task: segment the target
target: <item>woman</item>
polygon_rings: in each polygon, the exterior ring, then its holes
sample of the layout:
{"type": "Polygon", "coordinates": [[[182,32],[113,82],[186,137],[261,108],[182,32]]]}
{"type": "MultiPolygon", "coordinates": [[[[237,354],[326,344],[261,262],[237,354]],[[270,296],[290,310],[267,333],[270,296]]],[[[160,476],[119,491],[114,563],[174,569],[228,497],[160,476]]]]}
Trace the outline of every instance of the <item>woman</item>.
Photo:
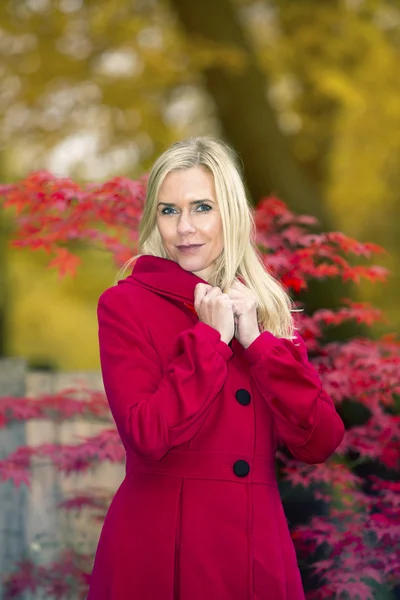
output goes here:
{"type": "Polygon", "coordinates": [[[155,161],[149,180],[139,239],[140,256],[134,260],[132,274],[101,294],[98,306],[100,357],[105,390],[126,454],[126,476],[116,494],[105,519],[97,551],[88,600],[299,600],[304,598],[297,562],[277,487],[274,459],[277,444],[282,441],[296,458],[311,464],[325,461],[341,442],[345,428],[308,358],[303,342],[294,330],[290,300],[280,285],[267,273],[255,249],[253,217],[232,150],[212,138],[196,138],[175,144],[155,161]]]}

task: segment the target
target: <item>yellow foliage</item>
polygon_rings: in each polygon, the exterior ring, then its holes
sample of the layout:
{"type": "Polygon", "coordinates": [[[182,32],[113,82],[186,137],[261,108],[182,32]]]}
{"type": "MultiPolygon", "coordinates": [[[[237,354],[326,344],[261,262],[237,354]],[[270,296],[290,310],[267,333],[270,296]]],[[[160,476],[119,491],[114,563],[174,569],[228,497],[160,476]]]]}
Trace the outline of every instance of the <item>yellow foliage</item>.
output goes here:
{"type": "MultiPolygon", "coordinates": [[[[0,4],[0,136],[3,180],[14,180],[35,169],[51,168],[81,180],[105,179],[117,173],[136,178],[149,168],[155,156],[173,141],[187,135],[220,133],[220,125],[213,101],[204,86],[203,70],[215,65],[238,72],[246,67],[244,48],[189,38],[178,21],[171,1],[85,0],[66,10],[64,2],[4,2],[0,4]]],[[[390,251],[389,267],[400,263],[399,218],[400,93],[398,8],[384,0],[326,2],[274,0],[265,4],[252,0],[234,0],[237,17],[257,55],[258,63],[265,73],[265,98],[271,105],[292,153],[329,205],[336,227],[355,237],[380,243],[390,251]]],[[[95,303],[102,290],[112,282],[116,271],[110,259],[89,250],[76,280],[59,282],[55,274],[44,269],[45,257],[13,250],[8,253],[12,277],[11,354],[52,361],[64,369],[98,369],[95,303]]],[[[394,278],[383,292],[376,286],[363,286],[363,298],[374,301],[391,315],[395,325],[400,325],[397,300],[400,290],[394,278]]]]}
{"type": "Polygon", "coordinates": [[[60,279],[55,270],[46,268],[47,258],[42,254],[29,254],[25,251],[14,251],[10,253],[9,267],[13,298],[8,325],[13,333],[9,343],[9,355],[26,358],[31,367],[47,366],[67,371],[92,370],[98,371],[100,367],[97,336],[97,316],[96,312],[97,300],[103,290],[112,285],[117,269],[109,257],[103,253],[87,250],[80,253],[83,262],[75,278],[60,279]]]}

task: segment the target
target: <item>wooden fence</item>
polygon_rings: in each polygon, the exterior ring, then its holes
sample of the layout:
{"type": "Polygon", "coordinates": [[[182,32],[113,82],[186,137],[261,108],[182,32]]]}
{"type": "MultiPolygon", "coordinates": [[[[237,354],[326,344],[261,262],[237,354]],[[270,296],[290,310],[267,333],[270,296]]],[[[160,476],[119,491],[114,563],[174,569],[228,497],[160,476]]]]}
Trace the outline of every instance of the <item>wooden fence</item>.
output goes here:
{"type": "MultiPolygon", "coordinates": [[[[65,476],[50,465],[43,465],[32,468],[32,483],[30,491],[24,485],[17,489],[10,483],[0,482],[0,598],[3,597],[1,582],[5,573],[11,570],[16,560],[28,555],[41,564],[46,564],[54,560],[58,548],[67,546],[92,551],[97,543],[100,528],[86,518],[85,511],[80,511],[79,516],[57,509],[58,503],[73,492],[86,492],[91,488],[102,488],[112,493],[117,489],[124,476],[124,466],[104,463],[86,475],[65,476]]],[[[104,391],[101,374],[97,372],[51,373],[39,371],[27,371],[24,360],[11,358],[0,360],[0,396],[24,396],[33,398],[62,391],[67,388],[73,387],[104,391]]],[[[77,418],[63,423],[40,420],[30,421],[25,424],[15,423],[0,430],[0,460],[22,444],[35,445],[45,443],[74,443],[81,436],[92,436],[111,424],[103,424],[77,418]]],[[[38,597],[26,595],[24,600],[38,597]]]]}

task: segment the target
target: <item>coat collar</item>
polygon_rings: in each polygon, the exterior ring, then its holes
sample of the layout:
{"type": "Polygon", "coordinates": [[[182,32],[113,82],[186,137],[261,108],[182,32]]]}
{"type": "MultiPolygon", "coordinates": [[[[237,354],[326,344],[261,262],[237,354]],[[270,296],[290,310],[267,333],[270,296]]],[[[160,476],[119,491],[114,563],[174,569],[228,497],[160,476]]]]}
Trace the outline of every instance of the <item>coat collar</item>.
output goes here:
{"type": "MultiPolygon", "coordinates": [[[[208,285],[208,282],[190,272],[185,270],[175,261],[151,255],[141,255],[135,261],[131,275],[126,278],[119,281],[118,284],[130,283],[136,285],[146,288],[156,294],[166,297],[184,305],[188,310],[194,322],[198,322],[198,316],[194,307],[194,294],[195,288],[198,283],[204,283],[208,285]]],[[[234,337],[230,344],[231,347],[239,356],[244,350],[240,343],[234,337]]]]}
{"type": "Polygon", "coordinates": [[[139,285],[148,289],[159,295],[166,296],[174,300],[182,302],[196,314],[194,308],[194,294],[195,288],[198,283],[208,283],[196,275],[183,269],[178,263],[172,260],[150,255],[141,255],[136,260],[131,275],[124,279],[119,281],[118,284],[127,283],[133,283],[139,285]]]}

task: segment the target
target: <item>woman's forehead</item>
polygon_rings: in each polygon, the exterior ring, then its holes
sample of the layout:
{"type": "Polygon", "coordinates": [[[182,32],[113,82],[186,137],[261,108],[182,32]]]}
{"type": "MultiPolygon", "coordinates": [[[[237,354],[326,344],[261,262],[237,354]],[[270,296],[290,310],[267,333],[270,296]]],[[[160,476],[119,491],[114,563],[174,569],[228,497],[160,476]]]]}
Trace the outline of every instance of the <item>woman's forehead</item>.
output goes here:
{"type": "Polygon", "coordinates": [[[192,202],[205,199],[216,200],[214,179],[211,173],[200,167],[193,167],[193,168],[176,171],[171,171],[165,178],[159,190],[158,199],[169,203],[173,203],[177,201],[183,201],[192,202]]]}

